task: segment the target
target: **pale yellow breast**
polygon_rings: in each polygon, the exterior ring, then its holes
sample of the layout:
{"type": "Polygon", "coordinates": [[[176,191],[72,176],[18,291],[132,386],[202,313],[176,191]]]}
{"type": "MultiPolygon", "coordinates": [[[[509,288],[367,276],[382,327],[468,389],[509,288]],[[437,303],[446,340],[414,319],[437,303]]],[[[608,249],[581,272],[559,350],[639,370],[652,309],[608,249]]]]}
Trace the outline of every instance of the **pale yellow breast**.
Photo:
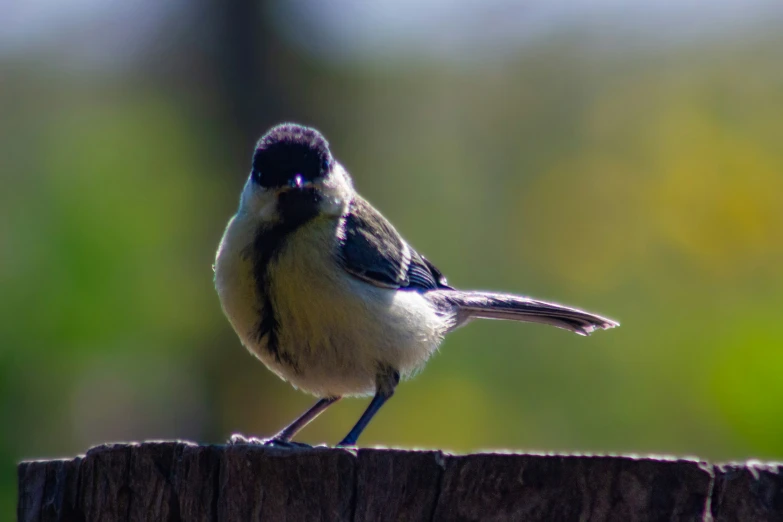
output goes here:
{"type": "Polygon", "coordinates": [[[335,259],[337,220],[319,219],[301,228],[288,240],[270,270],[272,298],[280,327],[280,346],[301,364],[302,380],[348,380],[354,382],[350,386],[356,387],[359,380],[372,388],[377,369],[376,358],[371,355],[381,334],[371,306],[355,291],[335,259]]]}
{"type": "Polygon", "coordinates": [[[317,383],[318,389],[346,395],[373,393],[379,366],[391,366],[405,375],[420,367],[438,346],[448,326],[424,297],[417,293],[377,287],[353,277],[340,266],[336,256],[338,222],[323,219],[309,223],[291,237],[272,268],[272,297],[282,334],[280,338],[281,346],[300,362],[303,374],[291,377],[292,383],[309,390],[317,383]]]}
{"type": "Polygon", "coordinates": [[[253,342],[262,309],[261,301],[258,296],[253,270],[253,260],[249,253],[254,238],[255,228],[250,220],[243,216],[237,215],[230,220],[217,252],[215,264],[215,286],[224,312],[242,341],[248,348],[253,349],[253,342]]]}
{"type": "Polygon", "coordinates": [[[218,252],[216,263],[216,285],[224,311],[245,345],[274,372],[300,389],[321,396],[361,395],[375,392],[375,379],[380,365],[392,366],[406,376],[422,365],[437,347],[448,326],[424,297],[417,293],[377,287],[355,278],[342,269],[336,257],[340,222],[338,218],[319,217],[294,232],[287,238],[268,268],[269,296],[278,325],[277,332],[278,349],[286,354],[281,364],[266,348],[266,338],[258,339],[257,330],[264,300],[259,296],[253,272],[252,245],[255,232],[250,220],[237,217],[230,222],[218,252]]]}

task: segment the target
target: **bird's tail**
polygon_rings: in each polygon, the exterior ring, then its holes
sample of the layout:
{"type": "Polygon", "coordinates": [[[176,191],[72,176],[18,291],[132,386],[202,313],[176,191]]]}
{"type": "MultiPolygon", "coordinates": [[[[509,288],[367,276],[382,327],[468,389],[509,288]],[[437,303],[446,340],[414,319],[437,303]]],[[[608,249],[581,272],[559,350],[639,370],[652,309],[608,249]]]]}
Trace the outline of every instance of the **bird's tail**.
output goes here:
{"type": "Polygon", "coordinates": [[[426,297],[441,310],[455,314],[456,320],[454,328],[459,327],[474,318],[499,319],[546,324],[571,331],[581,335],[588,335],[597,329],[609,329],[620,325],[615,321],[577,309],[520,296],[485,292],[448,290],[427,291],[426,297]]]}

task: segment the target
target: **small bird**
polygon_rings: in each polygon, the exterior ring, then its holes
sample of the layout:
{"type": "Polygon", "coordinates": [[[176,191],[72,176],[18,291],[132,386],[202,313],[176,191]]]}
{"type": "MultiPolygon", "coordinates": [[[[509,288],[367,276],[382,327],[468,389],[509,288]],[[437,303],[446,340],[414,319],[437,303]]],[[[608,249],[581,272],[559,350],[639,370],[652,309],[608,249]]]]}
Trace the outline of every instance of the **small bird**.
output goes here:
{"type": "Polygon", "coordinates": [[[351,430],[338,445],[351,447],[383,404],[392,396],[399,382],[422,368],[448,333],[476,318],[501,319],[547,324],[583,335],[617,326],[618,322],[573,308],[514,295],[476,291],[463,291],[452,288],[437,267],[411,247],[384,217],[354,190],[352,180],[345,168],[333,157],[327,140],[314,128],[289,123],[275,126],[259,139],[252,158],[252,168],[241,194],[238,211],[230,220],[219,246],[214,267],[215,285],[224,312],[245,347],[282,379],[319,399],[311,408],[271,438],[262,440],[233,435],[232,442],[251,442],[290,447],[295,434],[327,408],[343,397],[373,395],[372,401],[351,430]]]}

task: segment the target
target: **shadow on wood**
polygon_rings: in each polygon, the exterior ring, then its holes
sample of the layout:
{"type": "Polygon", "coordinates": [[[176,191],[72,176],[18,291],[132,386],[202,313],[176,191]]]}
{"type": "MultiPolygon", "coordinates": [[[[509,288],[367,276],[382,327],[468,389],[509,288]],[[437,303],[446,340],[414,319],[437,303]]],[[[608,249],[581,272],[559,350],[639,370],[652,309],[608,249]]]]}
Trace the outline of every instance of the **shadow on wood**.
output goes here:
{"type": "Polygon", "coordinates": [[[258,520],[347,521],[470,521],[477,520],[564,521],[696,521],[713,519],[717,521],[760,521],[783,520],[783,477],[779,465],[754,463],[714,466],[702,461],[651,457],[579,456],[508,454],[480,454],[453,456],[437,452],[362,449],[357,451],[323,448],[289,450],[254,446],[201,446],[180,442],[152,442],[140,444],[99,446],[76,459],[22,462],[19,466],[18,520],[22,522],[47,521],[254,521],[258,520]]]}

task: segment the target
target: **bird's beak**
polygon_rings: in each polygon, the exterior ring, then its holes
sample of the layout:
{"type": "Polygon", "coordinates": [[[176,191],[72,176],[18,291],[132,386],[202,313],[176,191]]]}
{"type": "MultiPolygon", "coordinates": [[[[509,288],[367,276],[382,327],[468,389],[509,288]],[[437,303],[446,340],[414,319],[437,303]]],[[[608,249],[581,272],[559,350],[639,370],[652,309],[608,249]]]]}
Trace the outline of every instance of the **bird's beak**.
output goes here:
{"type": "Polygon", "coordinates": [[[303,178],[301,174],[296,174],[289,182],[289,187],[292,188],[297,188],[301,189],[304,182],[303,178]]]}
{"type": "Polygon", "coordinates": [[[314,185],[313,183],[304,179],[302,175],[297,173],[288,183],[286,188],[290,190],[301,190],[307,188],[313,187],[314,185]]]}

